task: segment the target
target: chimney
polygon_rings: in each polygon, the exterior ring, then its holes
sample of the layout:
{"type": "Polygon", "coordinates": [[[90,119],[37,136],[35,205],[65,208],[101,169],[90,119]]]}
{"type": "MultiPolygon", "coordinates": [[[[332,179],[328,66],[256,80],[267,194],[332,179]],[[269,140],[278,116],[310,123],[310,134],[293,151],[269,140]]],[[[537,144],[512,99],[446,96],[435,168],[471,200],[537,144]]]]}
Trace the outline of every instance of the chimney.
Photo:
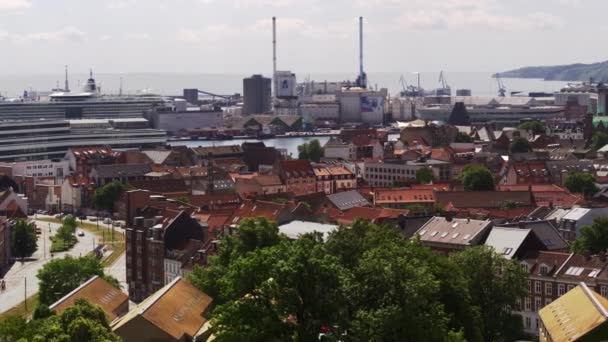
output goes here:
{"type": "Polygon", "coordinates": [[[139,216],[134,218],[134,223],[135,227],[139,228],[143,228],[144,226],[144,217],[139,216]]]}

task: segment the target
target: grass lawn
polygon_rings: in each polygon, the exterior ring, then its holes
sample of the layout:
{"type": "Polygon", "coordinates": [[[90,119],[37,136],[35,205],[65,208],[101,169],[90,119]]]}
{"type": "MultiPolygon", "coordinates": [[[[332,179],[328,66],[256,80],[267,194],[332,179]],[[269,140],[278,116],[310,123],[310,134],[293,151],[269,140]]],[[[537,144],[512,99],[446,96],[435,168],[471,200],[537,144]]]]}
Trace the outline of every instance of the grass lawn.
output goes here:
{"type": "Polygon", "coordinates": [[[1,314],[0,315],[0,321],[3,320],[9,316],[15,316],[28,317],[31,315],[38,304],[38,294],[35,294],[27,298],[27,310],[26,308],[25,301],[16,306],[1,314]]]}
{"type": "Polygon", "coordinates": [[[51,246],[51,252],[61,252],[66,251],[70,249],[75,245],[76,241],[73,241],[69,242],[56,236],[55,236],[51,238],[52,243],[51,246]]]}
{"type": "MultiPolygon", "coordinates": [[[[105,243],[107,251],[112,251],[109,257],[108,257],[102,261],[103,266],[109,266],[125,252],[125,239],[122,229],[114,227],[113,240],[112,237],[112,229],[106,224],[99,223],[99,225],[86,222],[81,222],[80,220],[76,220],[78,225],[77,227],[81,229],[89,232],[95,235],[97,239],[97,243],[105,243]]],[[[62,223],[60,219],[52,218],[40,218],[37,220],[42,221],[61,224],[62,223]]]]}

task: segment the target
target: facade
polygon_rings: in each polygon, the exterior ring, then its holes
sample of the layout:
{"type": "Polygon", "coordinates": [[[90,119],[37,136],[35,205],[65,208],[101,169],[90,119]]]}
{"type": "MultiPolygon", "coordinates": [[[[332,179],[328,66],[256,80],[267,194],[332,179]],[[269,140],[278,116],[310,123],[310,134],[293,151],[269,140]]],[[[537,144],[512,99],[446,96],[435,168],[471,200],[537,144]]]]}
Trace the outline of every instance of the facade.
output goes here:
{"type": "Polygon", "coordinates": [[[428,159],[423,161],[408,161],[394,160],[365,162],[363,169],[363,176],[372,187],[393,187],[396,181],[405,182],[414,182],[418,170],[425,168],[431,168],[436,180],[440,182],[444,182],[450,180],[451,168],[451,163],[432,159],[428,159]]]}
{"type": "Polygon", "coordinates": [[[271,112],[271,79],[263,77],[262,75],[254,75],[243,80],[243,96],[244,100],[243,111],[242,110],[243,115],[260,114],[271,112]]]}
{"type": "Polygon", "coordinates": [[[353,144],[343,141],[337,138],[331,137],[328,141],[324,146],[324,157],[330,159],[353,160],[357,159],[357,147],[353,144]]]}
{"type": "Polygon", "coordinates": [[[54,160],[21,161],[17,162],[7,163],[4,165],[11,167],[13,175],[27,176],[36,178],[39,177],[54,177],[60,179],[62,179],[70,174],[69,163],[65,160],[59,160],[54,160]]]}
{"type": "Polygon", "coordinates": [[[278,163],[278,172],[288,191],[292,192],[297,195],[307,194],[316,192],[316,179],[315,174],[309,161],[307,160],[283,160],[278,163]]]}
{"type": "Polygon", "coordinates": [[[177,250],[181,250],[180,246],[188,244],[191,240],[206,241],[208,235],[206,228],[201,225],[185,211],[179,211],[165,219],[162,215],[148,219],[141,217],[136,217],[133,226],[125,229],[127,281],[130,299],[138,303],[165,285],[165,257],[174,253],[178,254],[177,250]]]}
{"type": "Polygon", "coordinates": [[[312,167],[317,181],[317,192],[324,192],[329,195],[339,191],[345,191],[355,189],[357,184],[355,175],[348,169],[342,166],[318,166],[312,167]]]}
{"type": "Polygon", "coordinates": [[[167,141],[166,132],[152,129],[71,129],[68,121],[21,121],[0,123],[0,161],[15,161],[63,158],[71,147],[94,146],[108,146],[126,148],[157,147],[165,145],[167,141]]]}
{"type": "Polygon", "coordinates": [[[207,128],[216,129],[223,128],[223,114],[221,110],[202,110],[195,108],[199,110],[188,110],[176,112],[174,111],[154,111],[149,114],[153,128],[167,131],[172,134],[175,134],[182,130],[190,128],[207,128]]]}

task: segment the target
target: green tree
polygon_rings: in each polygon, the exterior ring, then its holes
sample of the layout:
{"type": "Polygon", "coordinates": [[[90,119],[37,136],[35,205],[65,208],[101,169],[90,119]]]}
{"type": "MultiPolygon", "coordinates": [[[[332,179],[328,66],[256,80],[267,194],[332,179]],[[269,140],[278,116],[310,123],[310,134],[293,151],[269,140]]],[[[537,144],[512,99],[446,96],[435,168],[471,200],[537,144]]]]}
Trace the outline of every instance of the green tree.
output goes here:
{"type": "Polygon", "coordinates": [[[473,138],[469,135],[465,133],[461,132],[458,132],[455,137],[455,138],[454,142],[459,143],[471,143],[473,142],[473,138]]]}
{"type": "Polygon", "coordinates": [[[68,255],[61,259],[55,259],[46,264],[38,271],[37,276],[39,280],[39,302],[45,305],[50,305],[70,292],[92,277],[97,275],[109,281],[118,287],[118,283],[116,279],[105,275],[101,264],[96,258],[89,256],[75,258],[68,255]]]}
{"type": "Polygon", "coordinates": [[[104,210],[109,212],[113,212],[114,204],[119,198],[121,194],[126,188],[125,184],[118,181],[114,181],[96,189],[93,195],[92,202],[94,207],[98,210],[104,210]]]}
{"type": "Polygon", "coordinates": [[[421,168],[416,171],[416,181],[420,184],[428,184],[434,181],[434,177],[433,170],[430,168],[421,168]]]}
{"type": "Polygon", "coordinates": [[[37,238],[35,230],[35,223],[27,223],[24,219],[19,219],[15,221],[15,222],[11,235],[11,242],[12,254],[16,257],[23,259],[32,255],[37,249],[37,238]]]}
{"type": "Polygon", "coordinates": [[[530,131],[534,134],[536,135],[538,134],[542,134],[546,132],[546,128],[544,124],[538,121],[526,121],[528,122],[521,123],[517,128],[521,130],[530,131]]]}
{"type": "Polygon", "coordinates": [[[298,146],[298,159],[305,160],[310,160],[318,163],[323,155],[323,149],[318,139],[315,139],[311,141],[298,146]]]}
{"type": "Polygon", "coordinates": [[[527,295],[527,275],[516,261],[506,259],[487,246],[471,247],[451,257],[462,271],[466,279],[473,304],[478,307],[481,315],[481,328],[484,341],[510,341],[521,337],[523,331],[514,331],[512,311],[518,310],[517,300],[527,295]]]}
{"type": "Polygon", "coordinates": [[[123,340],[112,332],[106,317],[101,308],[92,305],[83,299],[77,299],[73,305],[65,310],[61,315],[57,315],[46,308],[44,315],[36,316],[27,323],[24,318],[17,317],[9,317],[7,320],[0,322],[0,341],[6,342],[21,341],[30,342],[54,341],[77,342],[85,341],[98,342],[118,342],[123,340]]]}
{"type": "Polygon", "coordinates": [[[591,141],[591,145],[593,149],[598,150],[600,149],[607,144],[608,144],[608,134],[603,132],[597,132],[593,134],[591,141]]]}
{"type": "Polygon", "coordinates": [[[531,148],[530,144],[528,140],[522,137],[514,137],[511,142],[510,147],[510,152],[513,153],[523,153],[530,152],[531,148]]]}
{"type": "Polygon", "coordinates": [[[590,173],[576,172],[570,172],[566,177],[564,181],[564,185],[570,192],[575,193],[582,193],[586,195],[590,195],[594,194],[598,190],[595,184],[596,180],[594,176],[590,173]]]}
{"type": "Polygon", "coordinates": [[[462,169],[461,175],[461,179],[466,191],[490,191],[494,190],[494,177],[492,173],[484,166],[475,164],[469,164],[462,169]]]}
{"type": "Polygon", "coordinates": [[[596,217],[591,225],[587,225],[582,227],[578,236],[572,246],[572,251],[578,254],[597,254],[608,250],[608,217],[596,217]]]}

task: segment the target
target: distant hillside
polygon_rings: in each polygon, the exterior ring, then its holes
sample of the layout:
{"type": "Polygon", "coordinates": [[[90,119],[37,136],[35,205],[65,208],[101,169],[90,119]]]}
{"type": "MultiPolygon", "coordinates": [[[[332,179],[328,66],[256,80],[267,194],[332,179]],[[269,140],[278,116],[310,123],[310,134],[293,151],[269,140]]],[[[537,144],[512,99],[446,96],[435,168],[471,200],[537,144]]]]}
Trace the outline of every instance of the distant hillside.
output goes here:
{"type": "Polygon", "coordinates": [[[535,78],[547,80],[566,81],[588,81],[591,77],[596,81],[608,81],[608,61],[598,63],[586,64],[580,63],[567,65],[551,66],[526,67],[500,73],[500,76],[506,78],[535,78]]]}

